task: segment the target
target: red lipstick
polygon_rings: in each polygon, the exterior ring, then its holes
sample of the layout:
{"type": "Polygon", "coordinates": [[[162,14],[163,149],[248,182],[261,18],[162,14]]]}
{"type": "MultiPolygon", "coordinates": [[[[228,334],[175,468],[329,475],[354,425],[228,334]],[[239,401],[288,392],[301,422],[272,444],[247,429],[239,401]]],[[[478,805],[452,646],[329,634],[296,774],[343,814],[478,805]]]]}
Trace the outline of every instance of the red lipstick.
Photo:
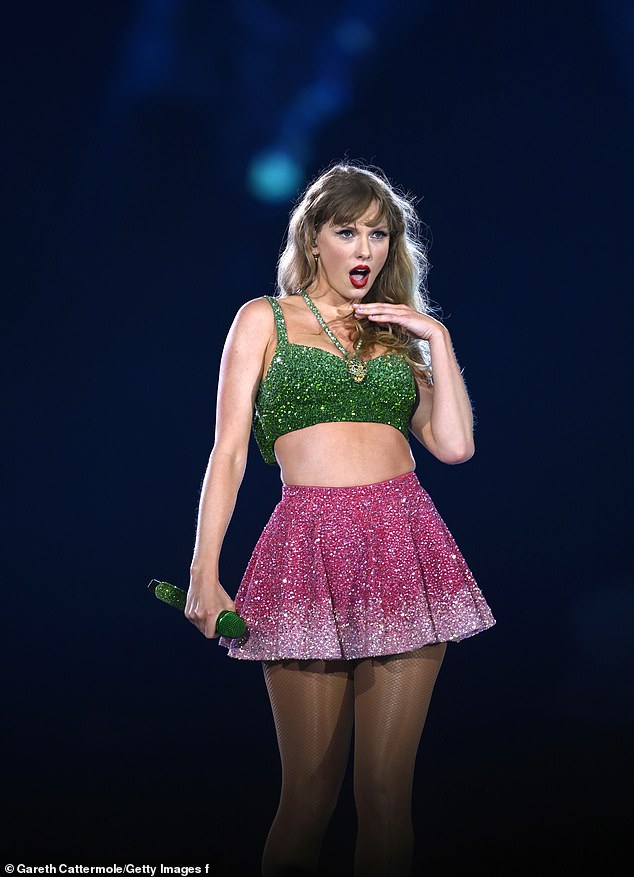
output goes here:
{"type": "Polygon", "coordinates": [[[349,273],[350,281],[355,288],[363,288],[367,283],[370,273],[370,268],[366,265],[361,264],[354,267],[349,273]]]}

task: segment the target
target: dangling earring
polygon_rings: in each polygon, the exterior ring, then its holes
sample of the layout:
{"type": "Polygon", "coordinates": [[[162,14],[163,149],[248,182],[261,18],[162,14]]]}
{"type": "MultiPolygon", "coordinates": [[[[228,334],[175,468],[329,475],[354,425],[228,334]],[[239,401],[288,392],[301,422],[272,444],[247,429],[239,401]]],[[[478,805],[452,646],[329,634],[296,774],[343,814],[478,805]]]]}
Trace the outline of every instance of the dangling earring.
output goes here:
{"type": "Polygon", "coordinates": [[[317,246],[317,242],[316,233],[313,236],[311,245],[313,249],[312,253],[314,261],[313,276],[313,280],[315,280],[317,276],[318,272],[319,256],[319,252],[314,250],[317,246]]]}

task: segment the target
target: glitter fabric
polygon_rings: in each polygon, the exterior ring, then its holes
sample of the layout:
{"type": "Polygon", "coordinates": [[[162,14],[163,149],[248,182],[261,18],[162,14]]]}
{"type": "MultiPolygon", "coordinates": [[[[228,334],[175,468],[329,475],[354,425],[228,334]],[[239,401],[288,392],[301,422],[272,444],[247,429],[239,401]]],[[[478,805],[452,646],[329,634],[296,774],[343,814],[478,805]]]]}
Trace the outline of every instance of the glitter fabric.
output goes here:
{"type": "Polygon", "coordinates": [[[311,346],[289,343],[283,314],[278,301],[271,296],[265,296],[273,308],[278,338],[275,355],[257,393],[253,422],[253,432],[265,462],[271,465],[277,464],[273,449],[274,443],[281,435],[319,423],[348,421],[385,423],[396,428],[408,439],[408,428],[416,401],[416,385],[410,366],[402,355],[397,353],[387,354],[368,360],[368,375],[361,383],[352,380],[342,356],[311,346]]]}
{"type": "Polygon", "coordinates": [[[235,599],[237,611],[247,623],[248,635],[238,640],[219,639],[233,658],[264,660],[291,658],[351,659],[406,652],[433,643],[462,640],[496,624],[490,610],[452,536],[430,498],[413,471],[386,481],[359,486],[333,487],[282,485],[282,494],[253,551],[235,599]]]}

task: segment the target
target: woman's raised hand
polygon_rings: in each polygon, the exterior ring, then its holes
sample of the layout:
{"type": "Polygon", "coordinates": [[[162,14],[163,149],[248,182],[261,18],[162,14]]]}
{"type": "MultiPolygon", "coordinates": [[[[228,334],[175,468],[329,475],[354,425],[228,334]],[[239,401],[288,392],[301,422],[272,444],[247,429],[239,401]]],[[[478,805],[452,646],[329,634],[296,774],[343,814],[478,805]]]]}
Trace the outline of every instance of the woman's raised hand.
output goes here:
{"type": "Polygon", "coordinates": [[[190,581],[184,613],[187,619],[192,622],[206,638],[217,638],[216,626],[217,618],[223,610],[236,611],[235,603],[217,580],[202,577],[191,573],[190,581]]]}
{"type": "Polygon", "coordinates": [[[400,326],[413,335],[429,342],[434,335],[448,335],[448,331],[444,325],[429,315],[421,313],[405,304],[392,304],[385,302],[375,302],[371,303],[353,303],[353,311],[356,317],[365,317],[374,322],[381,323],[392,323],[400,326]]]}

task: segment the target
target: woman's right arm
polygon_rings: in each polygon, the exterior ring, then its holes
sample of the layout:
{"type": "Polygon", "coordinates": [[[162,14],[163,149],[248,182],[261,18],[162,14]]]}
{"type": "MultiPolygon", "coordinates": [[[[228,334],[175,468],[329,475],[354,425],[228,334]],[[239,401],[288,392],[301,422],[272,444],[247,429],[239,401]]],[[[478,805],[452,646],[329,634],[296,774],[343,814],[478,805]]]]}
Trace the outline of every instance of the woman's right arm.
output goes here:
{"type": "Polygon", "coordinates": [[[235,611],[235,604],[219,582],[219,557],[223,541],[234,510],[238,491],[245,473],[253,409],[262,373],[265,352],[272,335],[273,313],[268,302],[263,298],[249,301],[240,308],[227,335],[220,364],[216,412],[215,438],[203,482],[199,506],[195,546],[190,569],[190,581],[185,610],[186,617],[208,638],[216,636],[215,628],[218,614],[225,609],[235,611]]]}

